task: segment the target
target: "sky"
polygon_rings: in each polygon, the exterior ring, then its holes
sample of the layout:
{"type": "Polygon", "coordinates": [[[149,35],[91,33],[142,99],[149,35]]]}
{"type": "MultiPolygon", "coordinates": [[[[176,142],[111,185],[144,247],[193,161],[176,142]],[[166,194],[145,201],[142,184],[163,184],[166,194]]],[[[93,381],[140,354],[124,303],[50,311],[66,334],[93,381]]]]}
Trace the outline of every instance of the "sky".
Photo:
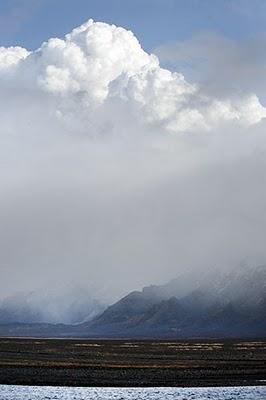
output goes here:
{"type": "Polygon", "coordinates": [[[165,42],[188,39],[194,34],[203,31],[213,31],[233,39],[241,38],[265,33],[266,13],[266,3],[262,0],[197,0],[131,0],[127,1],[121,0],[79,0],[73,1],[55,0],[1,0],[0,5],[0,27],[1,31],[0,44],[4,46],[17,45],[30,49],[34,49],[40,46],[42,42],[52,37],[60,37],[85,21],[90,18],[96,21],[101,21],[122,26],[133,31],[140,41],[144,49],[150,52],[155,48],[165,42]]]}
{"type": "MultiPolygon", "coordinates": [[[[265,1],[148,1],[16,1],[0,2],[0,239],[1,297],[6,299],[27,293],[41,293],[47,305],[47,296],[61,296],[89,290],[91,298],[109,303],[131,290],[154,283],[164,283],[187,270],[217,268],[225,271],[242,263],[254,265],[266,262],[265,240],[266,220],[265,150],[266,105],[265,88],[266,55],[265,1]]],[[[57,307],[53,314],[60,315],[57,307]]]]}

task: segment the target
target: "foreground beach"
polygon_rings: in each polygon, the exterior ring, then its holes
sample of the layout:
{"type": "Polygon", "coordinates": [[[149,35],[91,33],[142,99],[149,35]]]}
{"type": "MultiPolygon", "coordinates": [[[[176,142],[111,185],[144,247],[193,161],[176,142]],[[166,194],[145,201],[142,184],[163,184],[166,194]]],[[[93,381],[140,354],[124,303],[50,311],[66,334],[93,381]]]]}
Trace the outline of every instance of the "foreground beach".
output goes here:
{"type": "Polygon", "coordinates": [[[1,338],[0,343],[0,384],[17,385],[63,386],[82,387],[86,386],[95,387],[157,387],[164,386],[175,387],[216,386],[258,386],[266,384],[266,340],[190,340],[186,341],[118,340],[83,340],[55,339],[17,339],[1,338]]]}

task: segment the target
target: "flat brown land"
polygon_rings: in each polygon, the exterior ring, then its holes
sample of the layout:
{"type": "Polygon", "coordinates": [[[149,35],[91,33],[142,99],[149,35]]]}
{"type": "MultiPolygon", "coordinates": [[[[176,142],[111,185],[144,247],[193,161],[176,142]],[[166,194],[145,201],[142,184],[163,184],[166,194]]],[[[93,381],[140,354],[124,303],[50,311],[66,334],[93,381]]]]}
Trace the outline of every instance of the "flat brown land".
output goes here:
{"type": "Polygon", "coordinates": [[[44,339],[17,339],[1,338],[0,343],[0,384],[45,385],[73,386],[207,386],[246,385],[266,385],[266,340],[193,340],[183,341],[173,340],[167,341],[137,340],[94,340],[44,339]]]}

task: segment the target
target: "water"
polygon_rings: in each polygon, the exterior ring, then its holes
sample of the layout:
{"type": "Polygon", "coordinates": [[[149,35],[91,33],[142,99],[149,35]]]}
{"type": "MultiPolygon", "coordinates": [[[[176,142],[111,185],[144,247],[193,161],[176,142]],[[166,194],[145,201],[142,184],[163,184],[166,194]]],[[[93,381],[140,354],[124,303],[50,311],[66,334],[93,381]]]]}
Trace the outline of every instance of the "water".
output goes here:
{"type": "Polygon", "coordinates": [[[36,387],[14,386],[8,386],[0,385],[0,400],[160,400],[249,400],[261,400],[266,399],[266,386],[248,387],[232,387],[228,388],[224,387],[216,388],[130,388],[79,388],[51,387],[36,387]]]}

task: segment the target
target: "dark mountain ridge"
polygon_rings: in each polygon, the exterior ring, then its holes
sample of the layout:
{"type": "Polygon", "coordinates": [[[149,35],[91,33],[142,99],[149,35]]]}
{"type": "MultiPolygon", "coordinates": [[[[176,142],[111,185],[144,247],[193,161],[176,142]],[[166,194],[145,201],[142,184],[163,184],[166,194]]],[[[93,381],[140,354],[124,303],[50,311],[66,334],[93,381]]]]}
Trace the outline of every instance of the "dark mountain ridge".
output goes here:
{"type": "Polygon", "coordinates": [[[235,271],[225,274],[217,273],[207,277],[202,274],[191,281],[193,290],[189,291],[187,283],[192,278],[189,276],[181,277],[161,286],[152,286],[144,288],[141,292],[133,292],[105,310],[102,314],[83,327],[90,333],[108,335],[137,336],[225,336],[265,335],[266,331],[265,311],[266,291],[266,266],[254,268],[240,268],[235,271]]]}

